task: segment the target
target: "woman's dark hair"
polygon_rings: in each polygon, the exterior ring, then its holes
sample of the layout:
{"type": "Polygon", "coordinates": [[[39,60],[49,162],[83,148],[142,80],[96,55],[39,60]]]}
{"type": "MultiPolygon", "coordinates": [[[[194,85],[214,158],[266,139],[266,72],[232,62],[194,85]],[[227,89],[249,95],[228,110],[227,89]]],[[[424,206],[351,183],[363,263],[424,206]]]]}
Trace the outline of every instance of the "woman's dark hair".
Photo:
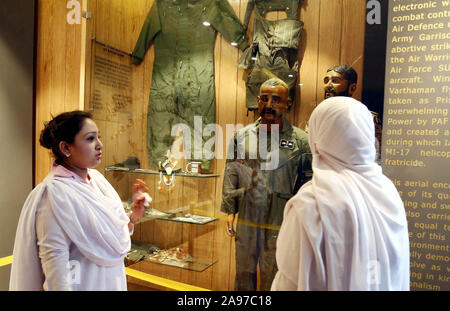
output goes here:
{"type": "Polygon", "coordinates": [[[63,141],[72,144],[74,141],[75,137],[82,127],[85,119],[92,119],[92,114],[84,111],[72,111],[70,112],[65,112],[58,115],[45,125],[45,128],[41,132],[39,141],[41,146],[48,149],[51,149],[55,158],[56,163],[61,164],[63,163],[64,155],[60,153],[59,146],[60,142],[63,141]]]}

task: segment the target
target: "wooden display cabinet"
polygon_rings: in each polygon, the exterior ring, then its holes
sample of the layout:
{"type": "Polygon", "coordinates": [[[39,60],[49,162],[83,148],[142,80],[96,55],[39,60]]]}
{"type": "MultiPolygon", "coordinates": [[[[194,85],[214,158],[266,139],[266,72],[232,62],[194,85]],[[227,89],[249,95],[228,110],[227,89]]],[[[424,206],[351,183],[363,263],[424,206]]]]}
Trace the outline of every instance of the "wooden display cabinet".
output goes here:
{"type": "MultiPolygon", "coordinates": [[[[159,189],[158,184],[160,177],[157,171],[143,169],[133,170],[127,170],[110,167],[105,167],[105,175],[108,180],[119,189],[119,193],[123,202],[130,202],[131,192],[134,183],[137,178],[144,180],[149,187],[152,200],[145,216],[136,224],[132,238],[132,243],[143,243],[155,246],[162,250],[155,255],[171,250],[179,250],[178,254],[184,252],[192,260],[184,261],[167,260],[163,261],[155,259],[151,260],[152,255],[148,254],[150,258],[141,258],[137,262],[127,261],[129,267],[149,274],[196,286],[210,288],[212,266],[219,260],[214,256],[213,247],[214,236],[218,218],[214,216],[215,197],[212,192],[202,190],[211,179],[216,179],[220,175],[214,174],[193,175],[184,173],[175,176],[175,187],[171,190],[159,189]],[[187,215],[198,215],[201,219],[197,223],[190,217],[181,217],[187,215]]],[[[136,283],[142,286],[142,281],[136,283]]]]}
{"type": "MultiPolygon", "coordinates": [[[[151,206],[159,210],[168,211],[177,208],[195,212],[200,215],[215,217],[215,221],[200,225],[164,219],[148,219],[136,225],[132,239],[139,242],[152,243],[163,249],[181,247],[195,258],[206,259],[207,266],[201,271],[159,264],[143,260],[129,267],[160,277],[213,290],[233,290],[235,274],[235,241],[226,234],[226,215],[220,211],[221,201],[222,178],[217,175],[204,178],[191,178],[187,176],[177,176],[176,184],[172,191],[158,190],[159,175],[146,172],[123,172],[105,169],[110,166],[125,160],[132,155],[140,159],[142,169],[157,169],[148,167],[147,144],[147,109],[153,70],[154,50],[151,46],[140,66],[132,65],[130,54],[135,45],[142,26],[154,0],[125,1],[121,0],[82,0],[83,11],[87,11],[80,26],[66,24],[66,3],[42,1],[39,6],[40,22],[38,44],[36,117],[37,133],[40,132],[43,121],[63,110],[84,109],[93,113],[104,144],[102,163],[97,169],[105,175],[124,201],[130,198],[132,187],[136,178],[142,178],[149,187],[153,202],[151,206]]],[[[318,0],[309,2],[301,8],[300,18],[305,24],[306,35],[302,36],[301,49],[299,53],[300,67],[296,101],[288,116],[291,123],[304,128],[314,107],[323,99],[322,76],[330,66],[343,63],[352,64],[362,79],[365,14],[365,1],[341,0],[318,0]]],[[[229,124],[249,125],[257,118],[257,114],[247,112],[245,105],[245,72],[236,66],[242,52],[218,35],[214,49],[216,108],[216,123],[224,129],[229,124]]],[[[43,180],[51,163],[47,153],[37,147],[37,180],[43,180]]],[[[228,1],[239,18],[243,21],[248,0],[228,1]]],[[[223,174],[226,160],[222,157],[213,160],[211,171],[215,174],[223,174]]],[[[280,14],[271,11],[266,18],[274,20],[285,18],[280,14]]],[[[216,145],[226,151],[228,142],[225,138],[216,145]]],[[[359,99],[362,91],[360,86],[355,97],[359,99]]],[[[179,167],[185,168],[186,162],[182,161],[179,167]]],[[[140,283],[136,281],[136,288],[142,288],[140,283]]],[[[247,32],[252,33],[252,22],[247,32]]]]}

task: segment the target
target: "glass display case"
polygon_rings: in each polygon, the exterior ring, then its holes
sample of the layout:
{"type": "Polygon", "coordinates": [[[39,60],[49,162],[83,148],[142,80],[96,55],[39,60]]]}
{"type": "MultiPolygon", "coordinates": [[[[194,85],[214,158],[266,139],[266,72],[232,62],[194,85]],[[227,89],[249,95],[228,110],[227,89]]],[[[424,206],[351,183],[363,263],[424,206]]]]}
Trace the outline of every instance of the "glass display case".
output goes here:
{"type": "MultiPolygon", "coordinates": [[[[104,148],[102,164],[97,168],[108,180],[118,192],[122,200],[126,211],[130,209],[132,186],[138,178],[147,184],[152,201],[143,218],[135,225],[132,237],[132,248],[125,260],[125,266],[156,276],[209,289],[214,288],[213,267],[220,259],[229,261],[229,255],[225,257],[213,250],[218,247],[223,247],[216,235],[223,232],[223,217],[217,208],[216,188],[220,175],[214,167],[207,173],[191,173],[187,171],[188,160],[179,159],[174,173],[169,176],[165,170],[150,164],[146,147],[148,98],[153,64],[151,50],[143,64],[137,66],[132,63],[131,53],[142,25],[153,1],[137,1],[132,7],[121,2],[89,0],[88,5],[87,44],[85,94],[86,109],[92,113],[99,128],[104,148]]],[[[226,248],[230,249],[231,241],[228,238],[226,248]]],[[[152,288],[152,283],[140,284],[152,288]]]]}
{"type": "MultiPolygon", "coordinates": [[[[126,258],[126,266],[153,276],[211,290],[235,290],[236,270],[244,270],[246,263],[236,262],[236,238],[228,234],[227,214],[221,211],[223,182],[227,147],[233,132],[254,122],[259,116],[256,110],[247,110],[246,82],[249,71],[237,67],[246,39],[251,48],[254,23],[251,18],[246,31],[248,38],[232,38],[231,24],[244,23],[248,0],[227,1],[199,0],[194,1],[180,0],[167,1],[147,0],[124,1],[118,0],[88,0],[87,5],[86,64],[84,90],[86,110],[92,112],[104,145],[102,163],[98,168],[118,192],[124,204],[124,209],[129,209],[133,184],[138,179],[143,179],[148,186],[152,201],[145,215],[135,226],[132,238],[133,246],[126,258]],[[164,164],[168,157],[154,157],[149,142],[149,133],[161,140],[176,140],[170,148],[158,150],[159,154],[169,151],[173,154],[183,153],[186,147],[179,131],[172,131],[171,138],[149,125],[148,116],[155,112],[151,110],[152,93],[159,96],[157,109],[163,109],[174,97],[178,108],[188,110],[195,106],[204,104],[202,100],[192,101],[199,91],[192,73],[205,74],[205,66],[199,64],[206,49],[215,56],[206,62],[214,69],[207,74],[209,96],[213,93],[215,121],[200,114],[197,123],[188,125],[194,128],[193,140],[195,145],[196,125],[201,129],[201,134],[215,132],[215,139],[200,140],[203,145],[213,145],[215,152],[209,166],[199,173],[192,167],[187,167],[190,161],[199,161],[191,157],[176,159],[176,165],[167,170],[164,164]],[[173,23],[184,23],[188,25],[168,39],[182,42],[175,52],[181,56],[162,64],[155,61],[156,57],[164,57],[167,51],[155,50],[154,41],[157,33],[166,31],[168,10],[173,10],[180,17],[173,19],[173,23]],[[207,4],[229,3],[227,16],[236,15],[236,19],[229,18],[230,25],[216,30],[213,20],[199,21],[191,17],[208,11],[207,4]],[[152,7],[155,3],[167,5],[160,13],[148,17],[156,23],[149,28],[148,49],[139,63],[132,55],[152,7]],[[165,76],[173,84],[167,96],[160,96],[163,84],[155,83],[154,76],[161,74],[162,66],[181,69],[187,66],[188,70],[165,76]],[[216,31],[211,45],[202,44],[202,34],[216,31]],[[206,5],[198,12],[188,11],[200,3],[206,5]],[[201,47],[190,47],[200,42],[201,47]],[[203,27],[199,32],[194,27],[203,27]],[[189,54],[192,58],[182,58],[189,54]]],[[[294,85],[295,91],[295,102],[286,117],[295,126],[304,129],[314,107],[323,99],[322,78],[327,68],[342,62],[352,63],[361,74],[364,39],[365,2],[350,8],[348,1],[310,1],[300,7],[299,20],[303,22],[307,36],[302,36],[298,49],[298,85],[294,85]]],[[[286,19],[286,12],[264,12],[265,18],[272,21],[286,19]]],[[[155,288],[152,284],[130,278],[129,283],[155,288]]],[[[275,232],[280,229],[278,225],[267,227],[275,232]]],[[[155,121],[172,124],[170,118],[155,121]]],[[[286,202],[290,196],[279,199],[286,202]]],[[[275,1],[282,6],[287,4],[275,1]]]]}
{"type": "Polygon", "coordinates": [[[202,276],[193,276],[192,273],[203,273],[218,261],[213,252],[214,235],[217,228],[219,219],[214,211],[215,205],[215,199],[211,191],[201,191],[217,180],[219,174],[207,174],[193,175],[185,172],[175,175],[175,181],[170,191],[159,186],[161,172],[148,169],[132,169],[109,166],[104,169],[105,176],[118,190],[126,211],[131,210],[131,190],[136,179],[144,180],[148,186],[152,200],[144,215],[135,225],[132,237],[132,249],[126,257],[126,266],[157,276],[165,276],[171,279],[193,285],[200,285],[194,281],[202,276]]]}

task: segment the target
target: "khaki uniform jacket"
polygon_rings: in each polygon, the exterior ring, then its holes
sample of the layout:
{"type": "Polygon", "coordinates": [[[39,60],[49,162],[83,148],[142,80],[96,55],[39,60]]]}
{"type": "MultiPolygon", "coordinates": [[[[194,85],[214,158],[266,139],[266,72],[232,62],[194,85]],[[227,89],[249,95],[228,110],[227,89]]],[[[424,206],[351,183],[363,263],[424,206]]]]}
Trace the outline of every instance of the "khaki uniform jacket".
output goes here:
{"type": "Polygon", "coordinates": [[[260,86],[267,80],[274,77],[279,78],[289,85],[290,97],[294,102],[299,67],[298,62],[298,50],[300,37],[304,24],[298,20],[298,13],[299,7],[303,2],[303,0],[249,0],[246,11],[244,27],[247,28],[252,11],[254,11],[253,30],[252,45],[244,51],[238,63],[239,68],[251,69],[246,79],[246,105],[249,110],[257,110],[257,101],[256,99],[259,94],[260,86]],[[285,11],[287,15],[286,19],[274,21],[270,21],[265,18],[266,14],[271,11],[285,11]]]}

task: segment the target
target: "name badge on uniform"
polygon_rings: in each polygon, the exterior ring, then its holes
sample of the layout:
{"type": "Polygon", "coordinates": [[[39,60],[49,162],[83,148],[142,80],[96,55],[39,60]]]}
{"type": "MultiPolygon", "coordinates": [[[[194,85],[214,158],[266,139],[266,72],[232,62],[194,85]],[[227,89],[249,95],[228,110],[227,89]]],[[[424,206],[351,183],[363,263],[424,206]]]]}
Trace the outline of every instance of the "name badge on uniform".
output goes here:
{"type": "Polygon", "coordinates": [[[288,149],[293,150],[295,146],[294,141],[287,140],[285,139],[281,139],[280,142],[280,148],[284,149],[288,149]]]}

